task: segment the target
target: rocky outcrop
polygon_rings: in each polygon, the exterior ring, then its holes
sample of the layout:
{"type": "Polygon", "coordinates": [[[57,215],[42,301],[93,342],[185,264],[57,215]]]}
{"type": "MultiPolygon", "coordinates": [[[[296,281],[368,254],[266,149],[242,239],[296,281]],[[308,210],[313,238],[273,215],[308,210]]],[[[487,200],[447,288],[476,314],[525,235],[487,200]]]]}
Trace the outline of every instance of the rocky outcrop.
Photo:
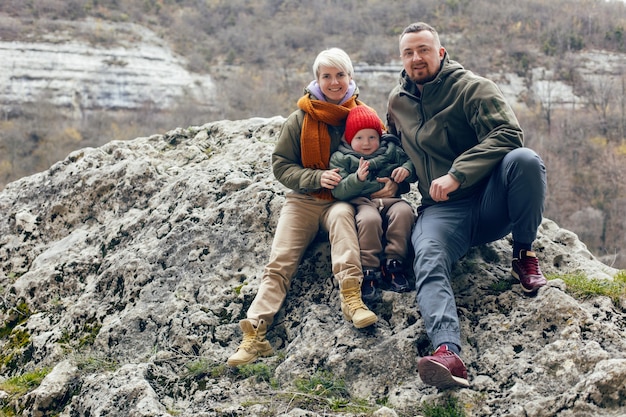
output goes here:
{"type": "MultiPolygon", "coordinates": [[[[79,118],[84,110],[107,109],[137,110],[148,105],[158,109],[168,109],[186,97],[210,106],[216,91],[211,76],[191,73],[185,68],[186,60],[174,54],[161,38],[144,27],[129,23],[114,23],[93,19],[83,21],[64,22],[67,31],[51,33],[47,38],[20,41],[0,42],[0,101],[7,109],[12,105],[37,102],[47,100],[56,105],[71,108],[79,118]]],[[[10,19],[1,15],[0,19],[10,19]]]]}
{"type": "MultiPolygon", "coordinates": [[[[547,219],[542,224],[536,246],[545,273],[555,278],[534,297],[525,296],[509,277],[511,242],[508,238],[474,249],[455,266],[454,281],[464,337],[463,357],[469,369],[471,388],[445,393],[424,385],[416,374],[416,359],[430,350],[413,293],[386,293],[373,308],[381,319],[372,329],[357,330],[341,318],[338,289],[330,273],[328,246],[322,236],[309,249],[293,283],[290,293],[268,336],[277,353],[252,367],[236,370],[224,365],[241,340],[238,324],[257,290],[286,190],[271,175],[270,153],[284,119],[278,117],[214,123],[77,151],[45,171],[9,184],[0,194],[0,285],[2,289],[1,376],[6,379],[43,369],[49,372],[39,386],[22,395],[6,391],[0,400],[20,415],[99,416],[340,416],[420,416],[421,404],[455,398],[468,416],[620,416],[626,414],[626,335],[624,299],[619,306],[606,297],[573,298],[560,275],[576,273],[610,281],[617,271],[597,261],[575,235],[547,219]]],[[[415,204],[418,195],[407,197],[415,204]]]]}

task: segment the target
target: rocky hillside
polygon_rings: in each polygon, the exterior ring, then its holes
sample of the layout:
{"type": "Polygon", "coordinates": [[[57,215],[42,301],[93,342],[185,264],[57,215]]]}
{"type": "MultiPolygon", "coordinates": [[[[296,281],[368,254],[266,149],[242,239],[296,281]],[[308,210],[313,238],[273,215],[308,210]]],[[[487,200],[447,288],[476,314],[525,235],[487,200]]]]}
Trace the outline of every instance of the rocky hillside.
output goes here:
{"type": "MultiPolygon", "coordinates": [[[[214,82],[209,75],[194,74],[185,69],[186,61],[172,52],[163,40],[157,37],[155,33],[139,25],[128,23],[113,23],[89,18],[83,21],[63,22],[65,30],[56,32],[37,39],[26,39],[19,41],[0,41],[0,102],[5,112],[10,112],[11,106],[48,100],[55,105],[73,109],[79,118],[83,110],[104,109],[138,110],[148,103],[158,109],[166,109],[179,101],[185,95],[209,106],[215,93],[214,82]]],[[[0,14],[0,23],[6,25],[12,19],[0,14]]]]}
{"type": "Polygon", "coordinates": [[[467,416],[622,416],[626,414],[626,301],[599,297],[574,297],[560,276],[575,274],[609,281],[618,272],[596,260],[574,234],[545,219],[536,246],[544,271],[554,279],[534,297],[525,296],[509,275],[511,242],[508,238],[475,249],[455,267],[454,282],[463,330],[465,360],[469,370],[471,388],[443,393],[422,384],[416,372],[416,361],[430,350],[413,293],[387,293],[373,308],[381,319],[372,329],[358,331],[341,318],[338,288],[330,273],[328,244],[321,238],[309,249],[284,306],[268,336],[277,354],[240,370],[225,367],[226,358],[236,349],[241,337],[238,325],[257,289],[285,192],[270,173],[270,153],[283,121],[282,117],[219,122],[77,151],[46,171],[10,183],[0,194],[0,285],[2,289],[0,344],[0,401],[4,415],[43,416],[402,416],[428,415],[426,406],[453,405],[467,416]]]}

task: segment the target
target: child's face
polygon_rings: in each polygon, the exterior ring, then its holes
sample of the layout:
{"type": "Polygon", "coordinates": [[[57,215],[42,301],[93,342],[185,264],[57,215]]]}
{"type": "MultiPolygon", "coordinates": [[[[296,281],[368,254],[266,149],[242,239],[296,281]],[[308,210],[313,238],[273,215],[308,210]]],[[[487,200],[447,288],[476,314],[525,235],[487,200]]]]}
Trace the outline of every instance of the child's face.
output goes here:
{"type": "Polygon", "coordinates": [[[380,143],[380,139],[377,130],[368,128],[359,130],[352,139],[351,146],[355,152],[365,155],[369,155],[375,152],[379,147],[380,143]]]}

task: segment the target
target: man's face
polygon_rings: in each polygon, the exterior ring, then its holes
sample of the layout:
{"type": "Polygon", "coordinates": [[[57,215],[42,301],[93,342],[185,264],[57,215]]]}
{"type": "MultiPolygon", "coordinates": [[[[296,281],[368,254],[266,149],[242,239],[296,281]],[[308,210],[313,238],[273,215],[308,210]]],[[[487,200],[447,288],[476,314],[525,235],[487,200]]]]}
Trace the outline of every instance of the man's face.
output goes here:
{"type": "Polygon", "coordinates": [[[440,65],[445,53],[445,49],[438,44],[430,31],[426,30],[408,33],[403,36],[400,41],[400,50],[403,66],[410,79],[416,83],[422,85],[433,80],[436,76],[440,69],[440,65]]]}

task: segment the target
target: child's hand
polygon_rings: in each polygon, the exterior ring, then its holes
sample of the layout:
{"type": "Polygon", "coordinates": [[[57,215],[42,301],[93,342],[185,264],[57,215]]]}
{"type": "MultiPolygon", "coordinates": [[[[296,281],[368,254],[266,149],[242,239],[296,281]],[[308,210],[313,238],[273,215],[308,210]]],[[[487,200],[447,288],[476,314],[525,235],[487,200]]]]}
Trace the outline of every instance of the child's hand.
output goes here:
{"type": "Polygon", "coordinates": [[[402,167],[398,167],[393,170],[391,177],[394,181],[394,182],[399,183],[403,182],[410,174],[410,173],[406,168],[402,167]]]}
{"type": "Polygon", "coordinates": [[[365,160],[362,156],[359,161],[359,167],[357,170],[357,176],[360,181],[365,181],[369,173],[369,161],[365,160]]]}

